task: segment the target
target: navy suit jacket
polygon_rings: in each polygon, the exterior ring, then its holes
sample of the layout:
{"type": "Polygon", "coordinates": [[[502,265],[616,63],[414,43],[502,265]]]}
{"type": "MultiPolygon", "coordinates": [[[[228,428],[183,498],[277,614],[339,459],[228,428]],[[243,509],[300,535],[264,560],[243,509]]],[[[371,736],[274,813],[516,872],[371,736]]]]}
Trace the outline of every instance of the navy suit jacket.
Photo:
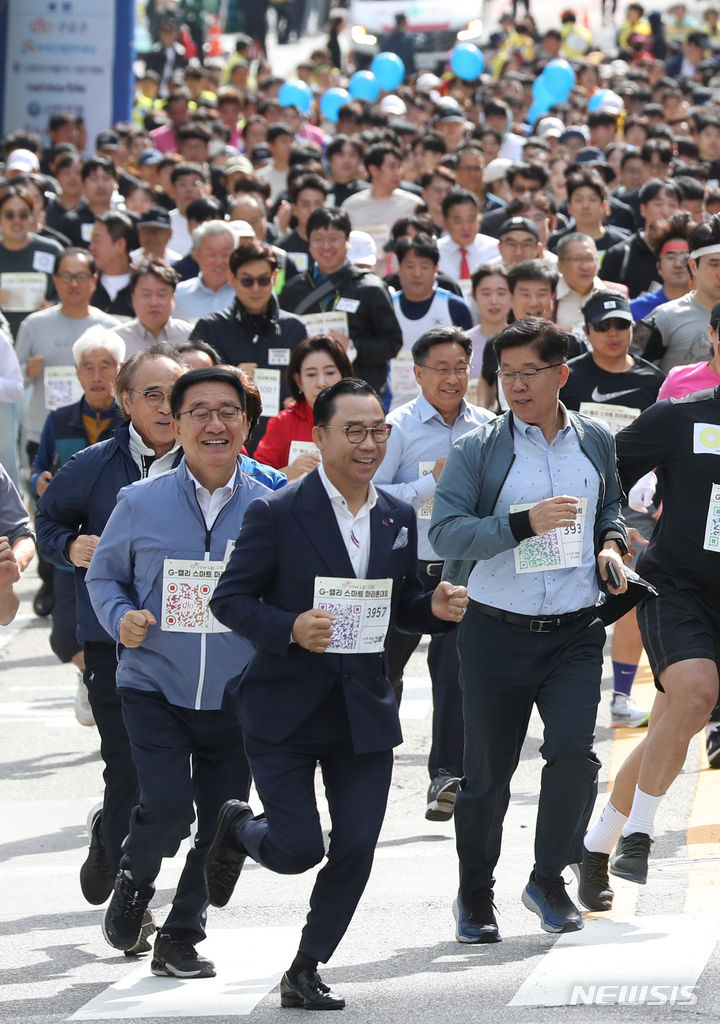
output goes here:
{"type": "MultiPolygon", "coordinates": [[[[342,685],[355,753],[367,753],[390,749],[402,742],[397,704],[387,676],[385,657],[382,653],[347,655],[313,653],[290,640],[293,624],[299,614],[313,607],[315,576],[351,578],[355,575],[328,496],[316,470],[296,484],[253,501],[248,507],[233,554],[212,598],[211,609],[216,618],[252,643],[256,652],[242,674],[230,681],[225,702],[233,707],[247,733],[280,745],[314,714],[337,683],[342,685]]],[[[417,572],[415,513],[411,506],[378,490],[378,500],[371,512],[371,542],[367,578],[393,578],[391,624],[404,631],[415,633],[437,633],[454,627],[431,614],[431,594],[425,594],[417,572]]]]}

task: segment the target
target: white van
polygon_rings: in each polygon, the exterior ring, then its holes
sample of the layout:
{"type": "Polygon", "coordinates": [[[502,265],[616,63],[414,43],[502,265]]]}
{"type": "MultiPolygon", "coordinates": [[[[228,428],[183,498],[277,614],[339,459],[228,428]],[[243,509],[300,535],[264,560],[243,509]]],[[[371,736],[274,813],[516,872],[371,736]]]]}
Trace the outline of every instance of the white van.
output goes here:
{"type": "Polygon", "coordinates": [[[443,70],[449,52],[459,42],[470,42],[479,46],[484,26],[477,14],[482,6],[477,0],[417,0],[410,6],[403,0],[350,0],[349,15],[351,46],[357,68],[367,67],[370,59],[382,49],[382,38],[395,29],[395,14],[405,13],[408,20],[408,28],[415,36],[415,61],[418,69],[436,71],[443,70]]]}

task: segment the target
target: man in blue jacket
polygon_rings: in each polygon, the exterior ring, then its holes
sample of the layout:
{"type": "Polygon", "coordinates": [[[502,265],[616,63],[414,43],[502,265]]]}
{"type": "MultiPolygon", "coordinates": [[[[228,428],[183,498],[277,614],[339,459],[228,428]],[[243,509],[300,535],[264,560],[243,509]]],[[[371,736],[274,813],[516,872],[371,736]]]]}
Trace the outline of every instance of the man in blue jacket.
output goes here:
{"type": "Polygon", "coordinates": [[[104,936],[113,947],[126,951],[137,943],[163,857],[173,856],[190,830],[197,806],[198,832],[183,869],[169,915],[156,936],[151,969],[154,974],[187,978],[215,976],[212,962],[196,953],[195,945],[203,939],[208,899],[201,867],[223,802],[238,794],[248,797],[250,781],[241,728],[235,716],[221,708],[226,683],[251,658],[251,645],[222,626],[209,612],[209,599],[239,533],[247,503],[269,490],[239,469],[238,458],[246,434],[246,395],[237,373],[214,366],[191,371],[176,381],[170,399],[173,436],[185,455],[176,470],[124,489],[98,544],[85,580],[100,623],[120,646],[117,683],[140,787],[140,799],[132,812],[112,896],[103,921],[104,936]]]}
{"type": "Polygon", "coordinates": [[[628,542],[620,511],[621,489],[617,476],[613,438],[607,426],[567,410],[559,401],[560,390],[567,381],[569,336],[548,320],[527,316],[500,332],[494,343],[509,412],[464,435],[453,444],[436,489],[429,538],[450,579],[468,580],[469,609],[458,635],[465,730],[464,777],[454,808],[460,875],[459,893],[454,906],[457,941],[468,943],[500,942],[493,900],[494,871],[500,852],[503,820],[533,705],[537,706],[544,724],[543,760],[535,839],[535,865],[522,897],[524,905],[539,916],[546,932],[566,932],[583,928],[582,915],[566,894],[562,870],[582,860],[582,840],[595,800],[599,762],[593,750],[594,727],[599,700],[605,630],[594,609],[599,600],[599,580],[616,570],[618,586],[609,588],[613,594],[627,590],[623,561],[628,542]]]}
{"type": "Polygon", "coordinates": [[[376,842],[384,816],[393,763],[392,749],[402,741],[397,705],[388,677],[383,647],[387,626],[432,633],[450,629],[463,616],[466,589],[440,582],[433,593],[425,593],[417,569],[415,512],[409,505],[375,489],[371,479],[384,456],[389,430],[378,394],[365,382],[350,378],[323,390],[315,402],[313,439],[320,450],[323,464],[297,483],[251,504],[228,568],[215,593],[211,607],[220,620],[253,644],[254,654],[244,673],[227,690],[243,726],[248,758],[265,813],[255,820],[248,804],[234,799],[224,806],[205,869],[210,901],[220,907],[228,902],[246,855],[279,874],[300,873],[319,863],[326,854],[313,788],[316,765],[321,764],[332,824],[327,862],[316,878],[298,953],[281,981],[281,1005],[316,1010],[340,1009],[346,1004],[325,985],[317,972],[318,962],[328,962],[349,925],[370,874],[376,842]]]}

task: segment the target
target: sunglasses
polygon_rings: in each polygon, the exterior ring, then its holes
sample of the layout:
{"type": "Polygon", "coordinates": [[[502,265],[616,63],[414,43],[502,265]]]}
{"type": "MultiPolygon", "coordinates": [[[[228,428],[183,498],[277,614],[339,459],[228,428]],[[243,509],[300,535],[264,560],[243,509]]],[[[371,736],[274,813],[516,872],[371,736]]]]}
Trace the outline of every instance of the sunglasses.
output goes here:
{"type": "Polygon", "coordinates": [[[610,318],[612,319],[605,320],[597,324],[593,325],[593,330],[599,333],[607,333],[613,328],[620,331],[630,329],[633,323],[622,319],[610,318]]]}
{"type": "Polygon", "coordinates": [[[255,284],[262,288],[268,287],[272,282],[272,274],[265,274],[257,277],[246,275],[236,276],[236,280],[242,288],[249,289],[255,284]]]}

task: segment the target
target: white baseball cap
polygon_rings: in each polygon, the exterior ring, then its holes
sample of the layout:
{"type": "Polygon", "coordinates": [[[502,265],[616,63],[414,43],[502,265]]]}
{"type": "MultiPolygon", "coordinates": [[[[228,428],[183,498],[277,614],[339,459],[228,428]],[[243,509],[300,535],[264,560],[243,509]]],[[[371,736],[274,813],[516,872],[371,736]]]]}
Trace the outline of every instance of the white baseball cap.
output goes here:
{"type": "Polygon", "coordinates": [[[350,245],[348,253],[348,258],[351,264],[362,267],[374,268],[377,260],[377,249],[375,241],[369,233],[359,230],[352,230],[349,237],[350,245]]]}

